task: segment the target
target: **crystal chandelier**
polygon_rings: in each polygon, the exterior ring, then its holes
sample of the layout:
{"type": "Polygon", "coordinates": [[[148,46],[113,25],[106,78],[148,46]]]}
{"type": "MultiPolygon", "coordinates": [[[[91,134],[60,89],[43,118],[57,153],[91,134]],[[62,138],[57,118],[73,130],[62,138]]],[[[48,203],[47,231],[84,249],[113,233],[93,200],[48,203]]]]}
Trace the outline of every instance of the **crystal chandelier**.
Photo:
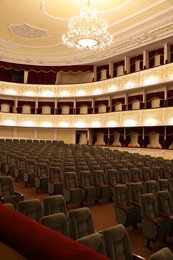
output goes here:
{"type": "Polygon", "coordinates": [[[62,36],[63,43],[67,45],[70,48],[76,48],[81,50],[85,49],[92,50],[100,50],[104,49],[112,43],[112,35],[110,35],[107,31],[107,22],[101,18],[97,17],[97,12],[95,8],[90,7],[90,1],[88,0],[88,4],[87,7],[81,9],[80,14],[80,15],[75,17],[71,19],[68,25],[69,29],[67,33],[62,36]]]}

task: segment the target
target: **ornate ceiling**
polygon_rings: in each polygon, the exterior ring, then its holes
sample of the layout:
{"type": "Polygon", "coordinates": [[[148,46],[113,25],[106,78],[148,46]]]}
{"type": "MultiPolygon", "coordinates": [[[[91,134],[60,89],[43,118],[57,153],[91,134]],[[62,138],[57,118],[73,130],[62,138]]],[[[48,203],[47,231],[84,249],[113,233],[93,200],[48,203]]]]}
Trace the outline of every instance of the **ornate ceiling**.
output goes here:
{"type": "Polygon", "coordinates": [[[104,64],[106,60],[113,61],[122,57],[130,51],[133,51],[136,56],[140,53],[140,48],[149,48],[153,43],[155,49],[161,47],[165,42],[169,42],[173,43],[173,0],[147,0],[143,1],[139,0],[94,0],[90,1],[91,5],[96,8],[98,12],[98,16],[104,19],[108,22],[108,30],[113,36],[113,44],[104,51],[99,52],[85,51],[81,51],[69,48],[64,45],[61,38],[64,33],[68,30],[68,22],[70,18],[79,14],[81,8],[87,5],[87,0],[27,0],[23,1],[19,0],[0,0],[0,15],[1,19],[0,26],[0,60],[2,61],[25,64],[59,66],[87,64],[104,64]]]}

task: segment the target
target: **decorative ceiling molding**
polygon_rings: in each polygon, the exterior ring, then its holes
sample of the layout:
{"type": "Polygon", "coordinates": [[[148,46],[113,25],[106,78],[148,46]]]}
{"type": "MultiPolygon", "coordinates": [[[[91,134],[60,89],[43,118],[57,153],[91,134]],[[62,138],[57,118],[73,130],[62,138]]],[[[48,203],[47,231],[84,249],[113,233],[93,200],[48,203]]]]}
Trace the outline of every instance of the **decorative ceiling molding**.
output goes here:
{"type": "Polygon", "coordinates": [[[30,25],[26,23],[22,24],[11,24],[8,26],[12,34],[17,37],[25,39],[32,39],[30,40],[37,39],[44,39],[49,37],[48,34],[47,30],[41,29],[30,25]]]}

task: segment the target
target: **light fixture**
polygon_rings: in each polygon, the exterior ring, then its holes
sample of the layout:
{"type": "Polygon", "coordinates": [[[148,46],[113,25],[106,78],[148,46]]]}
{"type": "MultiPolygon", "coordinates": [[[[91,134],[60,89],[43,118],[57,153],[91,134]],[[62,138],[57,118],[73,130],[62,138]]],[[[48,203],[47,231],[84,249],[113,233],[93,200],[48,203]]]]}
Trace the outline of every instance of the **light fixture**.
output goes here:
{"type": "Polygon", "coordinates": [[[96,9],[92,8],[90,5],[90,1],[88,0],[88,4],[87,7],[81,9],[80,14],[80,15],[75,17],[71,19],[68,25],[69,29],[67,33],[62,36],[63,43],[67,45],[68,47],[73,48],[73,47],[81,50],[85,49],[92,50],[100,50],[104,49],[112,43],[112,35],[110,35],[107,31],[107,22],[97,16],[97,12],[96,9]]]}

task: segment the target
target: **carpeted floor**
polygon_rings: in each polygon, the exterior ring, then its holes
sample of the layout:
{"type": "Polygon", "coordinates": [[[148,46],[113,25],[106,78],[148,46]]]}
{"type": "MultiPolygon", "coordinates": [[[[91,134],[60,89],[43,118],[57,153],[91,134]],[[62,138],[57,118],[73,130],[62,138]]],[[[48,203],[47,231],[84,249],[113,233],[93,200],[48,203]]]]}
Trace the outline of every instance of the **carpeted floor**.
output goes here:
{"type": "MultiPolygon", "coordinates": [[[[160,243],[162,242],[157,243],[151,242],[151,246],[153,250],[153,251],[150,250],[145,247],[146,241],[146,240],[143,235],[142,230],[142,224],[138,229],[134,229],[130,227],[127,228],[133,252],[147,258],[154,252],[160,249],[165,246],[168,246],[173,252],[173,237],[169,237],[168,239],[168,243],[166,244],[160,243]]],[[[117,223],[115,218],[113,202],[101,202],[98,204],[88,204],[85,206],[89,207],[92,213],[95,227],[96,231],[99,231],[111,226],[116,225],[117,223]]],[[[20,192],[24,194],[24,199],[40,198],[38,199],[42,200],[45,196],[49,196],[49,194],[44,192],[36,193],[36,188],[34,187],[24,187],[24,183],[22,182],[15,182],[15,190],[20,192]]]]}

